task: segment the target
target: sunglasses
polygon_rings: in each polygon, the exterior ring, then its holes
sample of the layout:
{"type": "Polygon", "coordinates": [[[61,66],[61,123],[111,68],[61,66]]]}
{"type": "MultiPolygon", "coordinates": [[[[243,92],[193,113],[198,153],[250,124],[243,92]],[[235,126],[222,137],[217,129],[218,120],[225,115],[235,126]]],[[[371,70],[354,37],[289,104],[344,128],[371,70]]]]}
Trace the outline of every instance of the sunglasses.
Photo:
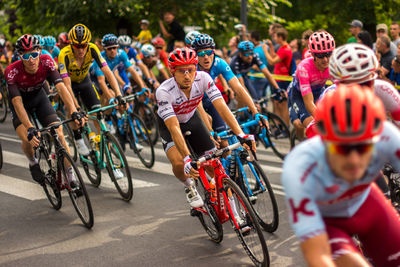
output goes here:
{"type": "Polygon", "coordinates": [[[205,55],[210,56],[214,54],[214,51],[212,50],[205,50],[197,53],[198,57],[205,57],[205,55]]]}
{"type": "Polygon", "coordinates": [[[188,74],[192,74],[196,72],[196,68],[180,68],[182,69],[178,69],[175,71],[183,75],[188,74]]]}
{"type": "Polygon", "coordinates": [[[54,46],[45,46],[46,51],[47,50],[51,50],[54,49],[54,46]]]}
{"type": "Polygon", "coordinates": [[[118,48],[119,47],[113,46],[115,47],[107,47],[106,50],[110,51],[118,48]]]}
{"type": "Polygon", "coordinates": [[[321,58],[319,59],[323,58],[327,57],[327,58],[331,57],[332,53],[333,52],[325,52],[323,53],[313,53],[314,57],[321,58]]]}
{"type": "Polygon", "coordinates": [[[249,52],[247,53],[243,53],[243,56],[247,57],[252,56],[253,56],[253,52],[249,52]]]}
{"type": "Polygon", "coordinates": [[[89,45],[86,43],[82,43],[84,44],[73,44],[73,48],[74,47],[77,49],[82,49],[87,47],[89,45]]]}
{"type": "Polygon", "coordinates": [[[372,150],[375,144],[371,143],[367,143],[351,144],[352,145],[346,144],[342,144],[328,143],[328,151],[332,154],[338,154],[343,156],[347,156],[348,155],[354,150],[359,154],[363,154],[368,152],[372,150]]]}
{"type": "Polygon", "coordinates": [[[38,52],[33,52],[31,53],[27,53],[23,55],[21,55],[21,58],[24,60],[29,60],[30,58],[35,59],[41,54],[38,52]]]}

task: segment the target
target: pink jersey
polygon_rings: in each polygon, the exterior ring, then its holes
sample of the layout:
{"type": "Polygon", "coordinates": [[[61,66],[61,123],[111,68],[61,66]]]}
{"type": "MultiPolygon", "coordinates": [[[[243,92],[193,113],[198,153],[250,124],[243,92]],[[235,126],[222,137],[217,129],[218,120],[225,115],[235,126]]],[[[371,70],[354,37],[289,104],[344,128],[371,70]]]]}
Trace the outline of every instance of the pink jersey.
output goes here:
{"type": "Polygon", "coordinates": [[[326,82],[330,77],[329,72],[329,67],[322,72],[316,68],[312,58],[306,58],[300,62],[297,68],[295,75],[295,88],[301,91],[302,96],[312,92],[314,90],[320,89],[325,86],[326,82]]]}

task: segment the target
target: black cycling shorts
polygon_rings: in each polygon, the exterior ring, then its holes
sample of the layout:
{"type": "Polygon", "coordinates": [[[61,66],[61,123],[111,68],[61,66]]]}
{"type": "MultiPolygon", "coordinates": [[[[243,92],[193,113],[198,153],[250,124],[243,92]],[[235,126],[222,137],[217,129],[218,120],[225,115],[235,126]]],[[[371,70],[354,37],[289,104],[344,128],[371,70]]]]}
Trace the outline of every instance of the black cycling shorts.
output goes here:
{"type": "MultiPolygon", "coordinates": [[[[180,127],[183,135],[188,131],[190,131],[190,135],[185,137],[188,142],[196,156],[201,156],[210,151],[214,150],[215,148],[214,142],[210,139],[210,132],[208,131],[198,113],[199,112],[195,112],[191,119],[185,123],[180,123],[180,127]]],[[[157,118],[160,131],[160,135],[164,150],[166,152],[173,146],[175,146],[169,131],[164,122],[157,114],[157,118]]]]}
{"type": "Polygon", "coordinates": [[[101,107],[99,95],[98,94],[96,88],[87,75],[84,80],[80,83],[71,82],[71,86],[76,98],[79,99],[79,97],[88,111],[90,111],[101,107]]]}
{"type": "MultiPolygon", "coordinates": [[[[46,94],[43,88],[42,89],[32,92],[25,93],[23,92],[20,93],[22,98],[23,104],[27,113],[31,116],[35,116],[43,127],[46,127],[52,123],[59,121],[56,112],[46,94]]],[[[12,115],[12,120],[14,128],[17,129],[18,126],[22,124],[17,115],[11,101],[10,107],[12,115]]]]}

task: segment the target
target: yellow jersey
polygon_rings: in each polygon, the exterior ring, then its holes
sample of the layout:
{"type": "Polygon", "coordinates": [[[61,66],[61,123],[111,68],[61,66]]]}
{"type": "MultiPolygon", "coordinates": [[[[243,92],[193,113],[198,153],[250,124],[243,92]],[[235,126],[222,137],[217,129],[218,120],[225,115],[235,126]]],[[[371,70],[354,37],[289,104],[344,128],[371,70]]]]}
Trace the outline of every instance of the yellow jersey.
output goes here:
{"type": "Polygon", "coordinates": [[[100,51],[96,45],[89,42],[87,50],[81,67],[79,67],[73,53],[72,46],[68,45],[61,50],[58,59],[59,70],[62,78],[70,77],[72,82],[79,83],[83,81],[88,74],[90,65],[92,64],[93,60],[95,60],[100,68],[107,65],[106,61],[101,55],[100,51]]]}

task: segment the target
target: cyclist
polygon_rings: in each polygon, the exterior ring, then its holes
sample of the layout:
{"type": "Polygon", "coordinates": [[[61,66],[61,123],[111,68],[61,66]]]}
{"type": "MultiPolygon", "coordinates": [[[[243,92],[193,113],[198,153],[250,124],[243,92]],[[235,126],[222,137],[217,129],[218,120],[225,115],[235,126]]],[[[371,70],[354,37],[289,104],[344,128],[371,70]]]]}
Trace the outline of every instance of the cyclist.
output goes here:
{"type": "Polygon", "coordinates": [[[43,39],[44,45],[44,49],[48,51],[56,62],[58,62],[58,58],[60,51],[60,50],[56,45],[56,39],[52,36],[45,36],[43,39]]]}
{"type": "Polygon", "coordinates": [[[156,50],[153,45],[150,44],[146,44],[142,46],[141,50],[144,64],[145,64],[150,71],[151,79],[156,80],[154,81],[158,82],[156,77],[152,69],[155,65],[156,66],[158,70],[163,81],[169,79],[168,73],[164,66],[161,62],[156,56],[156,50]]]}
{"type": "MultiPolygon", "coordinates": [[[[161,37],[157,37],[152,39],[152,44],[155,48],[157,57],[159,58],[166,68],[168,68],[168,55],[166,51],[164,50],[165,44],[165,42],[163,38],[161,37]]],[[[170,74],[169,72],[169,76],[171,76],[170,74]]]]}
{"type": "Polygon", "coordinates": [[[280,94],[284,94],[284,91],[280,89],[275,80],[267,69],[266,65],[262,63],[257,54],[254,54],[254,44],[249,41],[243,41],[238,44],[238,48],[239,52],[238,55],[234,56],[231,61],[230,66],[234,73],[236,75],[243,87],[246,87],[253,99],[257,99],[260,97],[258,92],[255,89],[249,79],[248,74],[254,66],[258,67],[260,70],[268,80],[271,86],[280,94]]]}
{"type": "MultiPolygon", "coordinates": [[[[207,72],[214,81],[221,74],[236,94],[242,106],[248,106],[254,117],[258,112],[250,96],[239,81],[225,60],[215,55],[214,51],[215,47],[215,43],[212,37],[207,34],[199,34],[192,43],[192,48],[196,51],[198,58],[198,70],[207,72]]],[[[226,130],[226,126],[224,122],[206,94],[203,96],[203,107],[212,117],[212,128],[217,132],[226,130]]]]}
{"type": "Polygon", "coordinates": [[[58,43],[56,45],[60,50],[72,43],[69,40],[68,34],[67,32],[63,32],[59,34],[58,39],[58,43]]]}
{"type": "Polygon", "coordinates": [[[305,59],[300,62],[298,66],[293,80],[288,89],[289,93],[288,108],[289,106],[290,119],[295,127],[297,136],[300,140],[304,138],[304,130],[310,123],[312,121],[315,109],[315,102],[319,97],[325,88],[325,84],[330,77],[329,72],[329,60],[335,47],[335,41],[330,33],[323,31],[319,31],[312,34],[309,39],[309,49],[313,56],[305,59]]]}
{"type": "Polygon", "coordinates": [[[221,116],[231,128],[235,134],[239,136],[239,141],[248,143],[254,150],[254,137],[243,133],[235,118],[226,105],[218,89],[211,78],[206,72],[200,71],[196,71],[196,65],[198,61],[195,51],[188,48],[176,49],[170,53],[169,60],[170,71],[173,73],[173,77],[162,83],[156,92],[156,97],[158,105],[157,117],[164,150],[172,166],[173,171],[175,175],[185,186],[185,191],[187,195],[187,199],[191,207],[201,207],[203,202],[197,191],[193,181],[191,177],[198,177],[198,171],[193,169],[191,164],[192,158],[184,138],[183,133],[187,131],[191,131],[191,136],[187,139],[190,145],[198,156],[200,156],[215,149],[209,133],[196,110],[205,92],[215,106],[221,116]]]}
{"type": "Polygon", "coordinates": [[[191,48],[192,43],[200,33],[200,32],[193,30],[195,31],[190,31],[186,34],[185,39],[185,43],[186,47],[191,48]]]}
{"type": "MultiPolygon", "coordinates": [[[[39,144],[38,136],[41,136],[30,120],[29,116],[35,114],[41,125],[44,127],[58,122],[57,115],[44,90],[44,85],[47,78],[54,83],[70,114],[77,124],[83,121],[80,113],[78,113],[73,101],[60,76],[53,61],[50,56],[41,54],[39,41],[36,37],[29,35],[24,35],[16,41],[16,49],[21,59],[7,67],[5,71],[5,75],[10,99],[13,125],[18,135],[22,142],[21,148],[29,161],[29,168],[32,176],[35,181],[42,184],[44,180],[44,176],[40,169],[38,161],[34,155],[33,147],[37,147],[39,144]]],[[[61,126],[57,130],[61,142],[69,153],[69,148],[66,143],[61,126]]],[[[73,172],[67,171],[69,181],[74,181],[73,172]]]]}
{"type": "Polygon", "coordinates": [[[8,66],[11,62],[11,58],[9,58],[8,51],[6,45],[6,40],[2,38],[0,38],[0,58],[2,58],[0,66],[0,77],[2,77],[4,73],[4,67],[2,66],[8,66]],[[4,57],[4,61],[3,59],[4,57]]]}
{"type": "Polygon", "coordinates": [[[365,256],[372,260],[373,266],[383,266],[387,267],[400,265],[400,221],[397,213],[374,183],[385,163],[390,162],[395,168],[400,170],[399,152],[400,148],[400,132],[394,125],[385,120],[385,112],[382,102],[369,90],[362,89],[358,84],[346,85],[340,83],[336,91],[330,92],[318,102],[314,115],[319,135],[297,145],[287,156],[283,166],[282,181],[284,186],[286,202],[289,210],[291,225],[300,241],[303,254],[309,266],[371,266],[354,243],[352,236],[357,235],[365,256]]]}
{"type": "MultiPolygon", "coordinates": [[[[72,44],[63,48],[60,52],[58,60],[61,76],[68,90],[73,97],[75,105],[79,108],[80,107],[75,97],[80,96],[84,105],[89,111],[100,107],[100,101],[95,87],[90,80],[88,74],[90,66],[93,60],[97,63],[106,78],[109,82],[116,95],[117,103],[124,104],[121,93],[120,93],[117,81],[101,54],[96,45],[90,42],[91,38],[91,32],[84,24],[77,24],[69,31],[69,39],[72,44]]],[[[85,144],[81,134],[80,129],[74,128],[74,136],[79,154],[86,156],[90,153],[85,144]]],[[[98,129],[98,131],[100,126],[96,125],[98,129]]]]}

